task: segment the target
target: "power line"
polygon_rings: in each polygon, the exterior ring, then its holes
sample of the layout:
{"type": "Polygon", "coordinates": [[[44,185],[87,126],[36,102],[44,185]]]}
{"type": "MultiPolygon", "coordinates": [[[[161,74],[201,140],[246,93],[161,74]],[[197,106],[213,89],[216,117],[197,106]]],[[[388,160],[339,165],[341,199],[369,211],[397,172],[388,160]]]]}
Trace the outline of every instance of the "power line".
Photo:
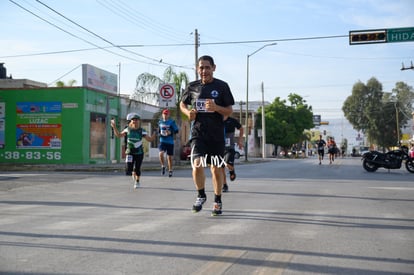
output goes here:
{"type": "Polygon", "coordinates": [[[67,53],[78,52],[95,50],[103,48],[112,48],[112,46],[108,46],[106,47],[98,47],[81,49],[65,50],[60,51],[44,52],[27,54],[23,54],[6,56],[0,56],[0,58],[10,58],[27,57],[34,56],[49,55],[67,53]]]}
{"type": "MultiPolygon", "coordinates": [[[[96,46],[96,49],[104,50],[112,47],[120,49],[127,52],[158,63],[148,63],[146,64],[159,65],[159,63],[171,66],[188,69],[194,69],[191,67],[183,66],[167,63],[161,60],[152,58],[130,51],[124,48],[149,47],[166,47],[189,46],[196,46],[192,43],[159,44],[139,44],[119,45],[115,44],[108,40],[87,29],[70,19],[38,0],[36,1],[46,7],[87,32],[111,45],[111,47],[103,47],[96,45],[70,33],[54,24],[36,15],[32,12],[21,6],[12,0],[8,0],[42,20],[63,31],[89,44],[96,46]]],[[[291,38],[277,39],[255,40],[234,41],[214,42],[200,42],[198,46],[215,45],[249,44],[279,42],[299,41],[312,40],[329,39],[342,38],[348,38],[349,34],[344,35],[317,36],[309,37],[303,37],[291,38]]],[[[79,49],[39,53],[8,56],[3,56],[0,58],[23,57],[41,55],[86,51],[93,50],[93,48],[89,48],[87,49],[79,49]]],[[[147,63],[142,61],[130,58],[107,50],[108,52],[129,59],[131,59],[137,62],[147,63]]],[[[402,57],[394,57],[398,59],[402,57]]]]}
{"type": "Polygon", "coordinates": [[[58,78],[47,85],[49,86],[53,84],[62,78],[74,71],[80,67],[82,66],[80,65],[77,66],[68,72],[58,78]]]}
{"type": "MultiPolygon", "coordinates": [[[[347,35],[340,35],[322,36],[306,37],[292,38],[276,39],[254,40],[235,41],[213,42],[199,42],[200,46],[207,45],[220,45],[243,44],[263,43],[282,42],[297,41],[306,40],[310,40],[329,39],[349,37],[348,33],[347,35]]],[[[118,46],[122,47],[159,47],[182,46],[194,46],[194,43],[178,43],[176,44],[137,44],[121,45],[118,46]]]]}
{"type": "MultiPolygon", "coordinates": [[[[70,50],[55,51],[49,52],[38,53],[28,54],[14,55],[4,56],[0,56],[0,58],[4,58],[23,57],[41,55],[55,54],[75,52],[87,51],[99,49],[113,48],[114,47],[118,48],[139,47],[166,47],[189,46],[195,46],[195,43],[179,43],[175,44],[143,44],[121,45],[116,45],[104,47],[98,46],[95,48],[76,49],[70,50]]],[[[301,40],[312,39],[325,39],[321,37],[309,37],[307,38],[302,38],[284,39],[262,40],[254,40],[240,41],[218,42],[210,42],[200,43],[200,45],[216,45],[237,44],[259,43],[263,43],[269,41],[281,41],[296,40],[303,39],[301,40]]],[[[329,38],[335,38],[343,36],[332,36],[329,38]]],[[[48,22],[48,23],[53,25],[52,23],[48,22]]],[[[60,27],[54,26],[58,28],[60,27]]],[[[84,41],[88,43],[90,42],[84,41]]],[[[14,0],[8,0],[13,1],[14,0]]],[[[61,30],[64,31],[66,30],[61,30]]]]}
{"type": "MultiPolygon", "coordinates": [[[[131,59],[130,58],[111,51],[104,48],[95,44],[80,37],[70,32],[43,18],[39,16],[33,12],[24,7],[12,0],[8,0],[11,2],[22,9],[36,17],[41,20],[64,32],[68,34],[89,44],[94,46],[98,49],[101,49],[110,53],[116,55],[129,59],[131,59]]],[[[139,62],[141,61],[136,60],[135,61],[139,62]]]]}
{"type": "Polygon", "coordinates": [[[189,69],[188,67],[167,63],[160,60],[155,59],[124,49],[120,46],[116,45],[93,32],[85,28],[56,11],[40,1],[36,0],[39,3],[56,13],[60,16],[88,32],[110,44],[114,47],[150,60],[157,63],[152,63],[146,62],[114,52],[107,49],[109,47],[103,47],[96,44],[85,39],[70,32],[47,20],[36,14],[30,10],[24,7],[18,3],[12,0],[8,0],[12,3],[41,20],[47,23],[71,36],[81,40],[84,42],[94,46],[98,49],[100,49],[110,53],[136,62],[148,64],[158,66],[163,66],[168,65],[168,66],[184,68],[189,69]]]}
{"type": "MultiPolygon", "coordinates": [[[[115,1],[101,0],[97,0],[97,3],[108,9],[108,10],[122,18],[143,29],[145,29],[156,35],[167,38],[170,40],[181,40],[181,34],[174,35],[175,33],[171,26],[166,26],[159,23],[149,18],[124,2],[120,0],[115,1]]],[[[188,33],[187,36],[188,39],[188,33]]]]}
{"type": "Polygon", "coordinates": [[[179,67],[183,67],[181,66],[180,66],[164,62],[161,60],[159,60],[145,56],[141,54],[128,50],[121,47],[108,40],[92,31],[82,26],[76,22],[70,19],[64,15],[49,6],[45,4],[41,1],[39,0],[35,0],[39,3],[55,13],[67,20],[73,24],[86,31],[94,36],[115,47],[124,51],[138,56],[152,61],[162,63],[170,66],[179,67]]]}

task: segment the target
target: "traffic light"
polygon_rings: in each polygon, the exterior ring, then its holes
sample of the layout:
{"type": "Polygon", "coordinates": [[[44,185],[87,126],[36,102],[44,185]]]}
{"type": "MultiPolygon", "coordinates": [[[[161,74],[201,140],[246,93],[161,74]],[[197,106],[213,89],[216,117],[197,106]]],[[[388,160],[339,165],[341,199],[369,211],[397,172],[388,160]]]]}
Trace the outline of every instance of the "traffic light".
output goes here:
{"type": "Polygon", "coordinates": [[[323,134],[326,135],[326,130],[325,131],[324,129],[323,134]]]}
{"type": "Polygon", "coordinates": [[[366,31],[350,31],[349,34],[349,41],[350,45],[361,44],[382,43],[387,42],[387,35],[386,30],[370,30],[366,31]]]}

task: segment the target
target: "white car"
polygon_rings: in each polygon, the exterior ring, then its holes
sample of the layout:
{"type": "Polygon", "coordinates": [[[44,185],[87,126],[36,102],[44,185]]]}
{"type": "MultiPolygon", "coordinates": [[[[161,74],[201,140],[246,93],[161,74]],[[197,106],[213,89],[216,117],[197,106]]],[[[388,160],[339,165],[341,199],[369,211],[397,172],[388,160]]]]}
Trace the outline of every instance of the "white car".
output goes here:
{"type": "Polygon", "coordinates": [[[242,149],[239,147],[237,143],[235,143],[235,159],[239,159],[240,157],[245,155],[245,153],[244,149],[242,149]]]}

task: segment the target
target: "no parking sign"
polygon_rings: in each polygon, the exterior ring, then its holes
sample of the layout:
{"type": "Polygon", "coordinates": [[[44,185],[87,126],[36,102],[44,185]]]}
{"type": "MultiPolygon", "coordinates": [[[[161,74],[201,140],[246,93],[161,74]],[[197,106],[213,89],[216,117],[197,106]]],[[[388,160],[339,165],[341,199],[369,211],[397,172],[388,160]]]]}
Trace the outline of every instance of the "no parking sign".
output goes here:
{"type": "Polygon", "coordinates": [[[174,107],[176,103],[175,86],[174,84],[161,84],[159,90],[159,97],[160,107],[174,107]]]}

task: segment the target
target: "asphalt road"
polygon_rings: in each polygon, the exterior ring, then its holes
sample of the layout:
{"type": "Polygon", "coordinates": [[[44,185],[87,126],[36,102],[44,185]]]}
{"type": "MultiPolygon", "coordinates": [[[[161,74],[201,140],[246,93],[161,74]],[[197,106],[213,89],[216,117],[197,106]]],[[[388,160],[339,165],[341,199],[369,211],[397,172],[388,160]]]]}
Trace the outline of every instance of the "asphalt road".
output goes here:
{"type": "Polygon", "coordinates": [[[230,183],[230,192],[223,194],[223,216],[210,216],[213,199],[211,180],[208,175],[206,188],[208,199],[201,212],[195,214],[190,211],[196,195],[189,169],[176,170],[173,178],[162,177],[158,171],[143,171],[141,188],[133,191],[131,179],[120,172],[58,172],[52,171],[0,172],[0,274],[238,274],[380,274],[414,274],[414,175],[403,169],[390,171],[381,169],[374,173],[364,172],[359,158],[337,159],[334,164],[318,165],[317,159],[273,160],[267,162],[237,165],[237,180],[230,183]]]}

